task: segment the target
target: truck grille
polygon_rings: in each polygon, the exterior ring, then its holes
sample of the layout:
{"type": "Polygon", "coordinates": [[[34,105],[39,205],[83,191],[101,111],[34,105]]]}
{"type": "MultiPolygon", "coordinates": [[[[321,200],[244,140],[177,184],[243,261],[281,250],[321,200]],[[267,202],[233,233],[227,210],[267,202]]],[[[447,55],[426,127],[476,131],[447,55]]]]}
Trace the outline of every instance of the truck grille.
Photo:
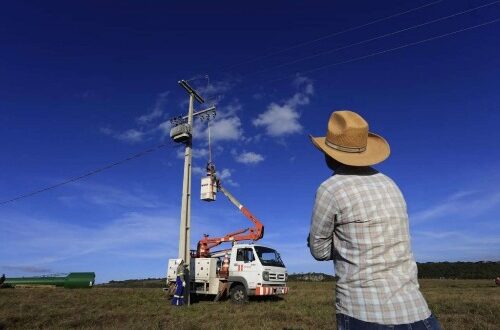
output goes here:
{"type": "Polygon", "coordinates": [[[270,273],[269,276],[269,280],[272,281],[284,281],[285,279],[285,274],[281,273],[280,274],[274,273],[270,273]]]}

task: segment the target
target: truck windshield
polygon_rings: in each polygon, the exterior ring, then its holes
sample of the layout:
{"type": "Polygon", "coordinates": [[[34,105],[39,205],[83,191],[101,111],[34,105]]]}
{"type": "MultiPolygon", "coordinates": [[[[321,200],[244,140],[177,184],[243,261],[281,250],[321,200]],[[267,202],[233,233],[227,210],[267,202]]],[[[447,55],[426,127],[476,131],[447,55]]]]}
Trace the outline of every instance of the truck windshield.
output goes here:
{"type": "Polygon", "coordinates": [[[278,252],[273,249],[265,247],[258,246],[254,246],[255,250],[258,257],[262,264],[262,265],[266,266],[285,267],[282,261],[278,252]]]}

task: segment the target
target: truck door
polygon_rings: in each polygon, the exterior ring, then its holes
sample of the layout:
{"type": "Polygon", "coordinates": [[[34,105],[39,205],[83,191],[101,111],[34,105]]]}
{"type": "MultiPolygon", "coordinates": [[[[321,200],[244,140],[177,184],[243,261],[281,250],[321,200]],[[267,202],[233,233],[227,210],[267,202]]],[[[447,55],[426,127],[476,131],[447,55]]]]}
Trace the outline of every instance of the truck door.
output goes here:
{"type": "Polygon", "coordinates": [[[249,288],[254,289],[258,280],[259,269],[258,265],[253,248],[249,247],[243,248],[238,248],[236,252],[236,258],[234,263],[232,266],[232,276],[240,276],[246,279],[249,288]]]}

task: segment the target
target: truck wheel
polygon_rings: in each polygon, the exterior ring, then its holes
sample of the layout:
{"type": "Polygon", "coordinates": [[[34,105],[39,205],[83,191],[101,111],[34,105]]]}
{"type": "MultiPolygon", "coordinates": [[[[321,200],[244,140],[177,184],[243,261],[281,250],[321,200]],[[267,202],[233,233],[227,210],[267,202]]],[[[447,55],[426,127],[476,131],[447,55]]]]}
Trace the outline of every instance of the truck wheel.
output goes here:
{"type": "Polygon", "coordinates": [[[199,303],[200,299],[200,296],[199,295],[195,293],[191,293],[190,296],[190,302],[193,303],[199,303]]]}
{"type": "Polygon", "coordinates": [[[233,286],[230,291],[230,298],[233,303],[238,304],[242,304],[248,302],[248,296],[246,290],[244,286],[240,284],[233,286]]]}

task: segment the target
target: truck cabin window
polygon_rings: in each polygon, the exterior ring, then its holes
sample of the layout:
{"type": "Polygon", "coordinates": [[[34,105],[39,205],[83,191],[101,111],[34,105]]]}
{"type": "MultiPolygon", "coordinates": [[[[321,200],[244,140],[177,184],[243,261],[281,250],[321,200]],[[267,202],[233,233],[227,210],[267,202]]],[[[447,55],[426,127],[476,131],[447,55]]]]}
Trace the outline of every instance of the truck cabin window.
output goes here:
{"type": "Polygon", "coordinates": [[[253,250],[250,248],[241,248],[243,249],[238,249],[237,254],[236,261],[251,262],[255,260],[254,253],[253,255],[253,250]]]}
{"type": "Polygon", "coordinates": [[[270,248],[259,246],[255,246],[255,250],[259,259],[261,262],[263,266],[285,267],[278,252],[275,250],[270,248]]]}

